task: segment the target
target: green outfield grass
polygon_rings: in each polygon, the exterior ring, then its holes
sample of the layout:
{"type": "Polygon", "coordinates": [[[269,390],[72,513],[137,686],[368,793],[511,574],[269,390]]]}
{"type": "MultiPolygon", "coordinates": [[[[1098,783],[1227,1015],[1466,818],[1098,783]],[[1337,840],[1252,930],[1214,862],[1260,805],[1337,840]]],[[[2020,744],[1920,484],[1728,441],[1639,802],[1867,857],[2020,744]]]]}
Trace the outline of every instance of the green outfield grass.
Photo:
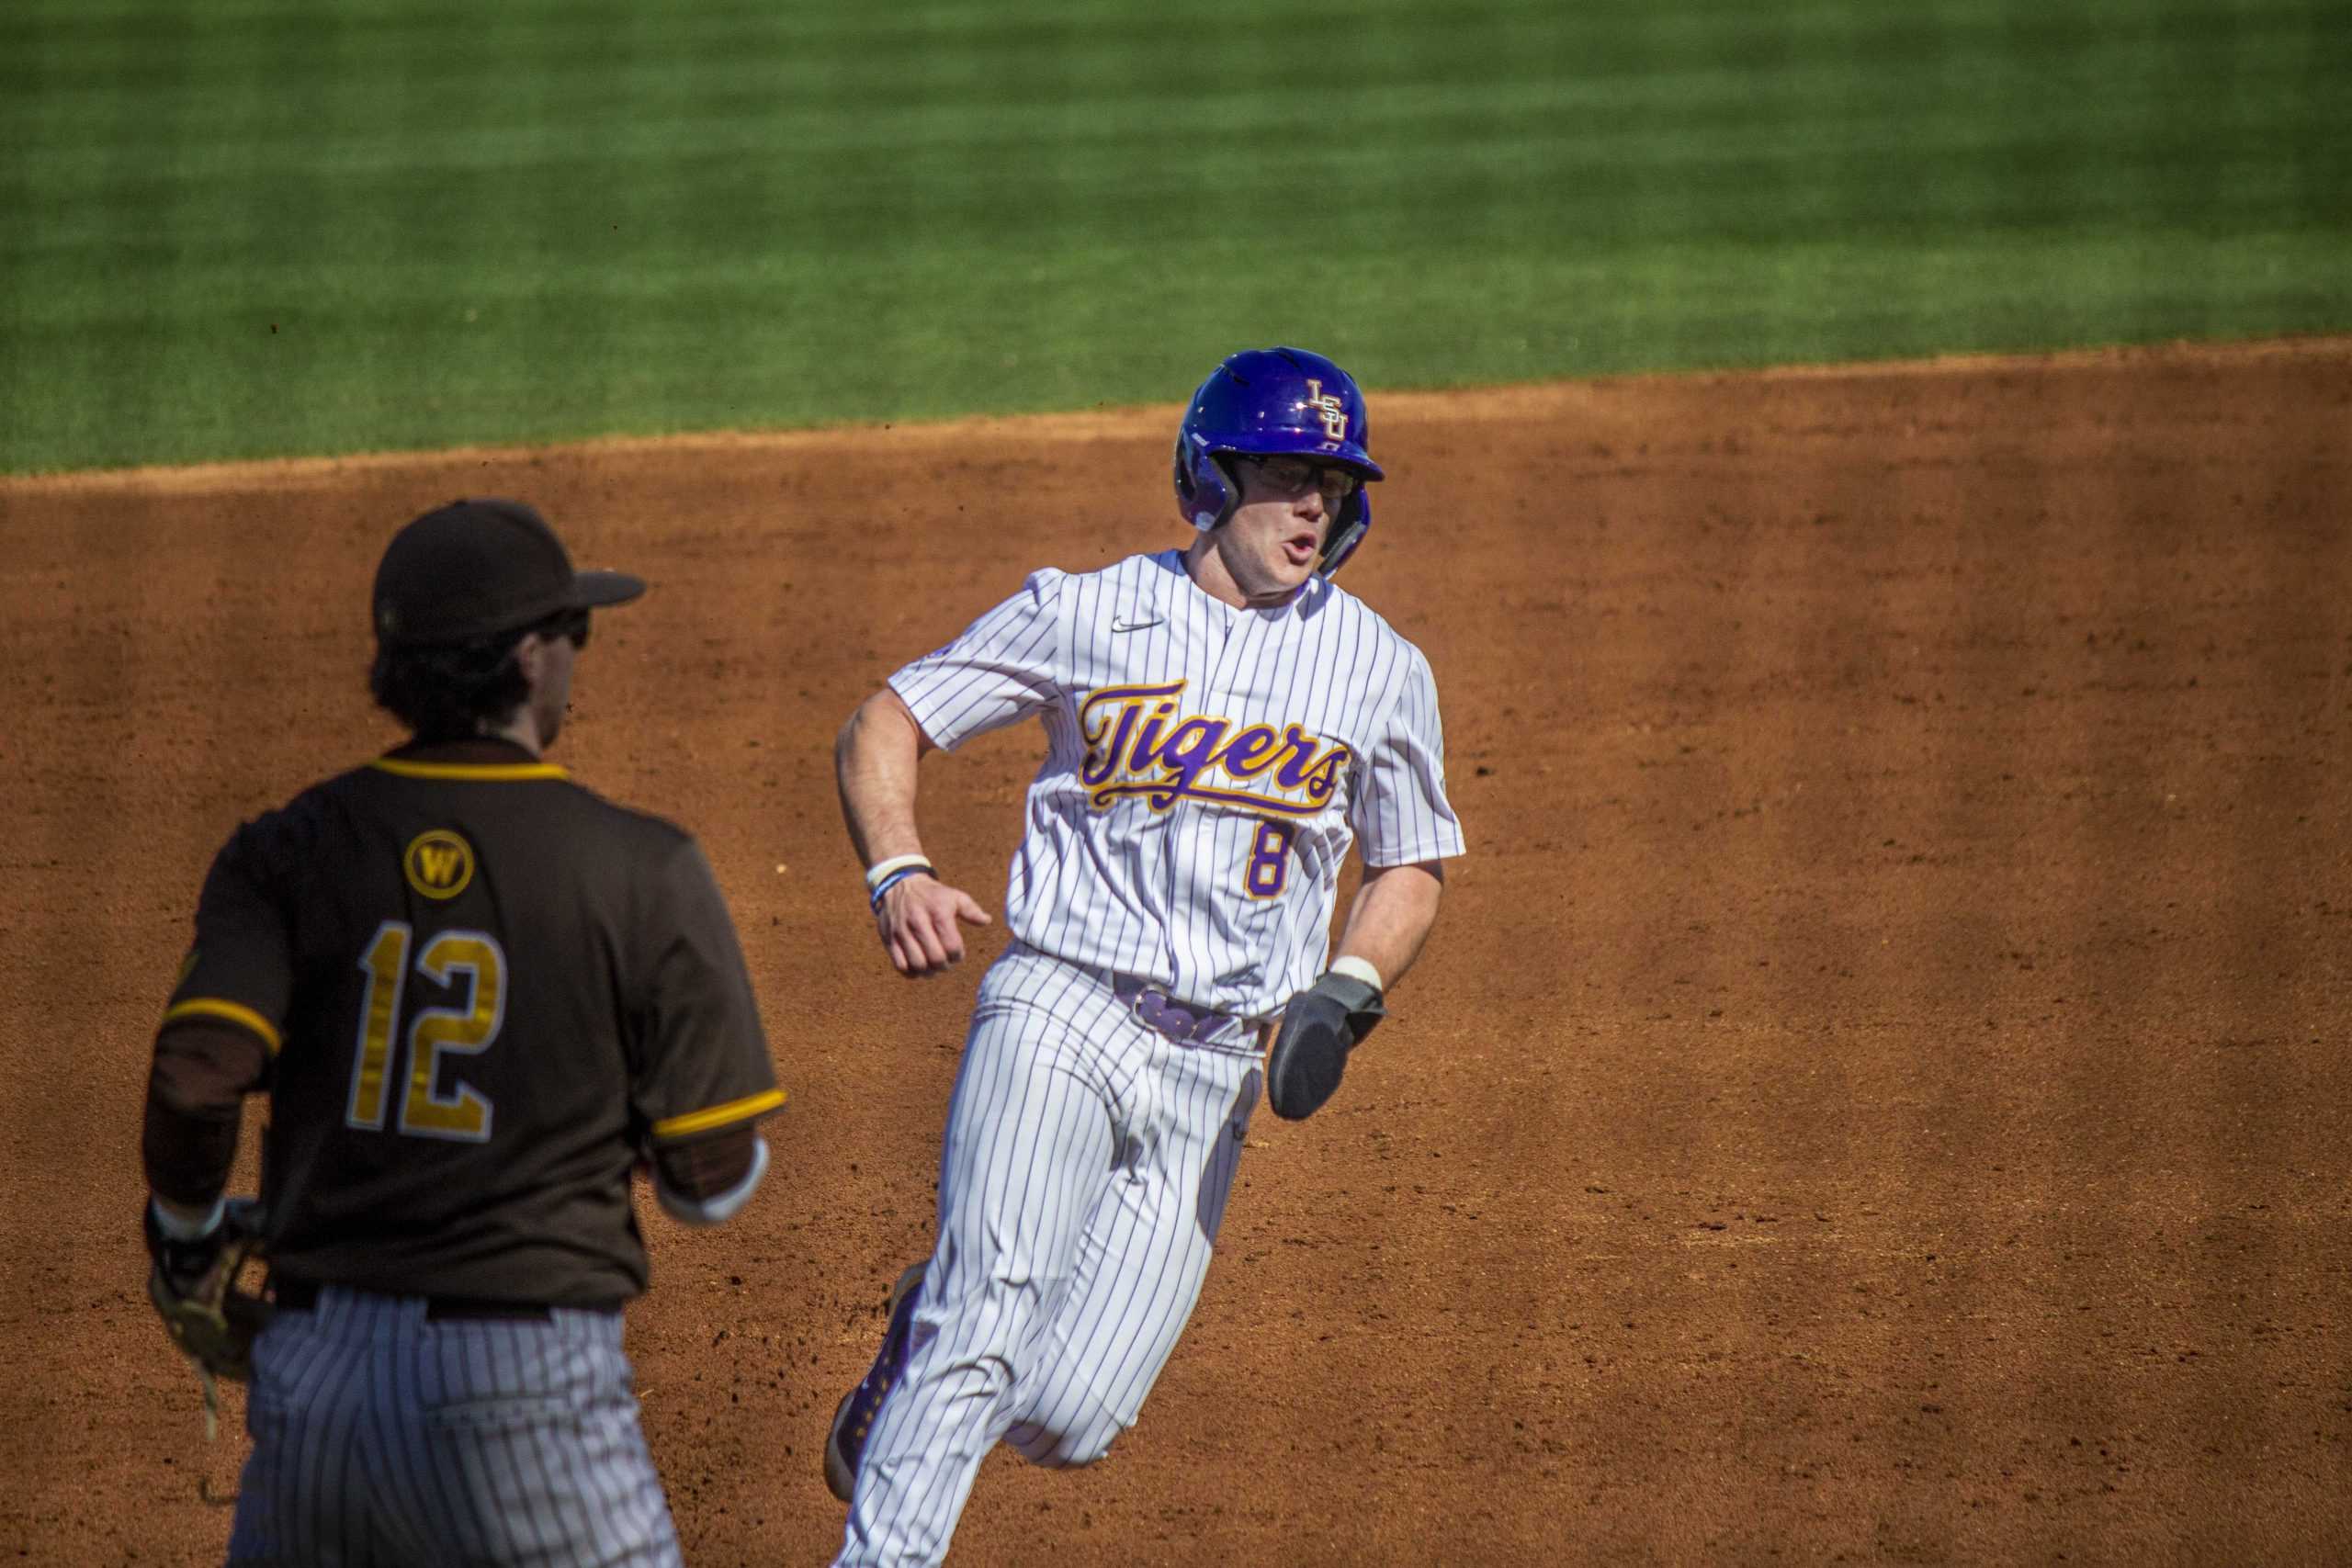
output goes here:
{"type": "Polygon", "coordinates": [[[1504,0],[1498,4],[963,0],[932,4],[456,0],[10,0],[0,32],[0,468],[20,470],[1177,400],[1224,351],[1270,340],[1322,347],[1376,387],[1427,387],[1625,371],[2352,329],[2352,5],[2302,0],[2131,4],[2060,0],[1504,0]]]}

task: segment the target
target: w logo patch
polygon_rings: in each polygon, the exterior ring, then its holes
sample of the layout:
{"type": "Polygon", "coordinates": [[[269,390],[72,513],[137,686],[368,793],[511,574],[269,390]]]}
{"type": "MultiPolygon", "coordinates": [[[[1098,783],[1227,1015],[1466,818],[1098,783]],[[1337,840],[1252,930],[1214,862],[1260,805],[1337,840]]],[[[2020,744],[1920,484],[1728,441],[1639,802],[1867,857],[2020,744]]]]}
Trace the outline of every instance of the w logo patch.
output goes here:
{"type": "Polygon", "coordinates": [[[440,901],[454,897],[469,885],[475,871],[475,854],[465,839],[451,829],[430,829],[412,840],[403,852],[403,870],[410,886],[424,897],[440,901]]]}

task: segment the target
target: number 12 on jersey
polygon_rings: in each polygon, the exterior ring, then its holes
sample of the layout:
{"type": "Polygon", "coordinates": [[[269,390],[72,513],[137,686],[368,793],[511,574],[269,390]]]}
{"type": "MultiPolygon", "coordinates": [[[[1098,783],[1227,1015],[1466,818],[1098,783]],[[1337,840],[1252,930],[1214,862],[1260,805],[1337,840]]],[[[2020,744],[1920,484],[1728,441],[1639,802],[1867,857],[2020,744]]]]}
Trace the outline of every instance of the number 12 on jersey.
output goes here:
{"type": "MultiPolygon", "coordinates": [[[[479,931],[448,931],[434,935],[416,956],[415,968],[436,985],[452,987],[461,975],[467,982],[461,1006],[425,1008],[413,1019],[407,1034],[408,1089],[401,1102],[397,1132],[411,1135],[473,1142],[488,1141],[494,1110],[492,1100],[458,1079],[446,1095],[435,1091],[443,1053],[477,1054],[492,1044],[503,1024],[506,993],[505,955],[495,938],[479,931]]],[[[357,965],[367,974],[345,1124],[364,1130],[383,1131],[389,1108],[392,1038],[400,1017],[414,931],[404,921],[386,920],[379,928],[357,965]]]]}

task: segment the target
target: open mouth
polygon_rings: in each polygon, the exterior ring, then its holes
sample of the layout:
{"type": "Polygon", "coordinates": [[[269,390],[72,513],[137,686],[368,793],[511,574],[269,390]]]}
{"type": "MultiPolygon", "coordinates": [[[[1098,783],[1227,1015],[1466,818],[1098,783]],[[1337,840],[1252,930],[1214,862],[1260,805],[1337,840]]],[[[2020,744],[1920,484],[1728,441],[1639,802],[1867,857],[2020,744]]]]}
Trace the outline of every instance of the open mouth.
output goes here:
{"type": "Polygon", "coordinates": [[[1319,544],[1317,536],[1312,533],[1303,533],[1291,536],[1283,543],[1285,555],[1294,566],[1308,564],[1314,559],[1319,544]]]}

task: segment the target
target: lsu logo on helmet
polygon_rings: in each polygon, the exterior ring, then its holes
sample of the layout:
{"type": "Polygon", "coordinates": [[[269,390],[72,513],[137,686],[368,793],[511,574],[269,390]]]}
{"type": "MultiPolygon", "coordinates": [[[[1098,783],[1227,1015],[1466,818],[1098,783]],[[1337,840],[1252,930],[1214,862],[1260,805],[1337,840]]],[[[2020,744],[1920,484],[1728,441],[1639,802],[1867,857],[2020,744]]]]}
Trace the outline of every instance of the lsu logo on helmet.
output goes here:
{"type": "Polygon", "coordinates": [[[1309,378],[1305,381],[1308,390],[1307,403],[1318,411],[1325,434],[1332,442],[1344,442],[1347,438],[1349,422],[1345,406],[1338,396],[1324,392],[1320,378],[1309,378]]]}

